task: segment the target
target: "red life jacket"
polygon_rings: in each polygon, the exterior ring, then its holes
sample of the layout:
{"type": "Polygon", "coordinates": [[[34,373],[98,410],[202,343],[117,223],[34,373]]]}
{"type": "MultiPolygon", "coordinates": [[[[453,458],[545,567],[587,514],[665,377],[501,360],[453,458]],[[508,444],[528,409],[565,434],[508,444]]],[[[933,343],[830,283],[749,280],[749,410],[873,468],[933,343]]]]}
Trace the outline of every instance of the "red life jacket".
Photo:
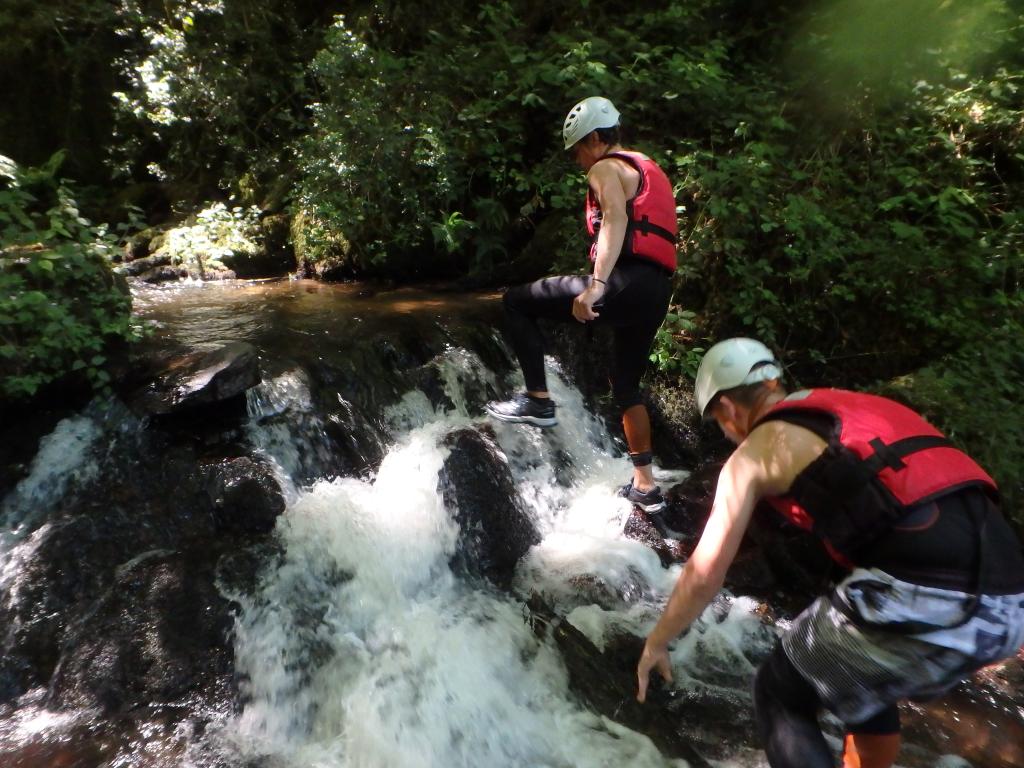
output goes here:
{"type": "MultiPolygon", "coordinates": [[[[606,154],[598,162],[610,158],[617,158],[627,163],[638,171],[640,179],[636,195],[627,202],[627,228],[620,256],[635,257],[653,261],[672,273],[677,267],[676,249],[677,225],[674,194],[668,178],[655,162],[641,153],[624,151],[606,154]]],[[[588,189],[586,201],[586,220],[588,233],[593,237],[589,258],[592,262],[596,259],[597,241],[602,216],[598,201],[592,189],[588,189]]]]}
{"type": "Polygon", "coordinates": [[[772,407],[758,423],[792,416],[797,424],[801,413],[816,413],[830,416],[833,426],[826,451],[796,477],[786,497],[766,497],[767,501],[795,525],[822,537],[832,557],[846,566],[904,516],[907,509],[967,486],[981,486],[997,495],[996,482],[972,459],[954,446],[918,413],[888,398],[836,389],[816,389],[796,393],[772,407]]]}

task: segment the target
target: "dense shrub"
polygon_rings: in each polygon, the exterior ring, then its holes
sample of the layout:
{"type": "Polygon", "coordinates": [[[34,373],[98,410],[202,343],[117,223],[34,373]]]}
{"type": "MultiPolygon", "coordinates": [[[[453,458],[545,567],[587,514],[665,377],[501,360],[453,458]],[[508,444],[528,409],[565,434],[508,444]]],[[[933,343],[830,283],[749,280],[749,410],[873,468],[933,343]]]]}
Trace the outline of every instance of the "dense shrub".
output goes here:
{"type": "MultiPolygon", "coordinates": [[[[410,279],[431,275],[473,275],[492,282],[516,279],[516,260],[542,229],[550,269],[583,268],[580,224],[581,174],[561,157],[558,128],[571,101],[594,92],[609,95],[623,110],[629,141],[665,164],[685,208],[675,312],[659,337],[654,359],[664,371],[692,371],[699,349],[723,334],[748,332],[786,351],[805,375],[866,382],[906,372],[975,338],[1016,304],[1022,241],[1021,70],[1021,24],[999,2],[938,8],[919,2],[869,15],[855,3],[832,2],[737,13],[728,0],[539,7],[516,2],[439,3],[422,10],[419,32],[400,24],[401,14],[339,17],[313,67],[323,95],[314,108],[314,130],[302,147],[298,210],[319,223],[321,233],[344,233],[350,271],[410,279]],[[892,39],[888,29],[916,14],[931,25],[907,38],[892,39]],[[848,49],[871,45],[881,29],[889,36],[872,55],[849,58],[848,49]]],[[[315,259],[316,236],[305,243],[315,259]]]]}
{"type": "Polygon", "coordinates": [[[56,176],[60,155],[40,169],[21,169],[8,159],[0,156],[0,404],[25,399],[47,384],[77,372],[94,386],[103,387],[109,380],[106,363],[110,348],[136,337],[130,316],[131,300],[126,286],[114,277],[108,260],[114,241],[103,226],[96,226],[80,216],[69,186],[56,176]]]}
{"type": "Polygon", "coordinates": [[[295,0],[172,0],[156,5],[139,0],[124,0],[118,13],[118,34],[126,51],[116,60],[121,87],[112,94],[116,105],[114,141],[109,144],[110,164],[118,179],[161,180],[191,198],[186,204],[208,199],[218,189],[269,209],[281,209],[293,179],[291,157],[293,141],[307,130],[307,105],[317,97],[308,87],[307,67],[336,6],[346,4],[295,0]]]}
{"type": "MultiPolygon", "coordinates": [[[[172,0],[159,7],[135,0],[117,4],[80,0],[60,16],[61,37],[81,42],[98,30],[112,60],[123,81],[115,93],[119,121],[106,148],[118,173],[230,190],[237,199],[273,207],[291,198],[295,247],[314,275],[408,280],[445,275],[494,286],[557,270],[586,269],[580,216],[584,177],[564,156],[558,134],[566,110],[576,99],[599,92],[612,98],[623,111],[626,143],[650,153],[667,169],[682,207],[680,258],[673,309],[657,340],[653,358],[665,376],[692,375],[702,349],[725,334],[755,334],[781,351],[799,382],[868,386],[925,368],[920,380],[948,381],[938,360],[958,360],[996,328],[1016,328],[1024,252],[1024,90],[1024,15],[1007,0],[938,3],[933,0],[820,0],[754,4],[732,0],[535,3],[522,0],[441,0],[427,5],[399,0],[312,3],[307,0],[172,0]]],[[[8,59],[24,49],[16,40],[49,39],[49,16],[27,11],[0,15],[9,30],[8,59]]],[[[92,61],[91,48],[68,48],[74,61],[92,61]]],[[[27,279],[30,254],[22,249],[19,279],[27,279]]],[[[1003,333],[990,344],[1015,344],[1013,334],[1003,333]]],[[[967,368],[956,385],[972,388],[967,368]]]]}
{"type": "Polygon", "coordinates": [[[1024,532],[1024,475],[1020,472],[1024,462],[1024,421],[1018,416],[1021,406],[1020,383],[1024,378],[1024,349],[1021,345],[1024,329],[1020,322],[1011,322],[999,327],[994,327],[985,339],[967,344],[956,353],[937,360],[918,371],[886,383],[880,387],[880,393],[908,402],[921,410],[932,422],[971,454],[999,483],[1006,507],[1024,532]]]}
{"type": "Polygon", "coordinates": [[[646,126],[668,148],[670,116],[687,113],[688,96],[717,81],[722,47],[705,44],[710,23],[700,17],[705,3],[674,3],[655,12],[636,10],[645,4],[534,4],[503,2],[476,4],[449,2],[416,9],[423,34],[415,35],[400,21],[368,16],[338,19],[313,67],[324,96],[315,106],[315,129],[303,146],[300,209],[344,231],[356,269],[406,277],[469,274],[498,281],[514,274],[507,267],[527,245],[540,223],[552,217],[562,221],[563,246],[549,255],[549,265],[581,264],[583,251],[578,222],[584,179],[562,153],[558,130],[571,102],[597,92],[608,94],[625,108],[629,127],[646,126]],[[665,79],[681,82],[674,93],[665,79]]]}
{"type": "MultiPolygon", "coordinates": [[[[678,170],[687,172],[697,201],[690,254],[698,266],[699,288],[690,295],[704,311],[710,336],[739,331],[751,333],[809,363],[829,363],[834,376],[865,381],[905,372],[984,334],[988,326],[1000,324],[1018,304],[1024,221],[1018,213],[1024,203],[1024,157],[1018,151],[1024,124],[1021,97],[1021,29],[1018,25],[1013,37],[996,36],[1006,50],[972,73],[948,61],[934,80],[912,79],[907,71],[874,94],[866,84],[833,96],[826,108],[815,103],[822,93],[821,83],[796,75],[749,94],[745,109],[735,111],[734,137],[713,149],[704,143],[679,158],[678,170]]],[[[773,83],[771,74],[754,68],[738,85],[773,83]]],[[[832,40],[825,36],[816,45],[828,72],[832,40]]],[[[1013,29],[1012,20],[1005,19],[995,29],[1013,29]]]]}

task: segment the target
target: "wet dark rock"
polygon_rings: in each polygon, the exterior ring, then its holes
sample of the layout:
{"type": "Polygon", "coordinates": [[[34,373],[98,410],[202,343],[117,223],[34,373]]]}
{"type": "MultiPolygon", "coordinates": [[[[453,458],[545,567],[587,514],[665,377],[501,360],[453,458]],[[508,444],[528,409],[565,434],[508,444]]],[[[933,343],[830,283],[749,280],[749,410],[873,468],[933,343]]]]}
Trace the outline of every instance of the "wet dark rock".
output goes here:
{"type": "MultiPolygon", "coordinates": [[[[121,256],[121,261],[135,263],[148,258],[156,249],[153,244],[159,245],[169,226],[167,225],[152,226],[130,235],[126,239],[121,256]]],[[[135,275],[152,267],[170,263],[170,254],[161,254],[157,263],[150,262],[141,268],[129,269],[127,266],[119,270],[124,274],[135,275]]]]}
{"type": "MultiPolygon", "coordinates": [[[[415,369],[410,374],[411,384],[425,394],[435,409],[451,411],[455,409],[455,404],[446,392],[448,384],[444,367],[446,363],[443,355],[437,355],[426,364],[415,369]]],[[[485,371],[474,368],[467,370],[455,370],[454,375],[458,389],[463,395],[467,412],[472,415],[482,414],[486,402],[499,398],[499,393],[489,382],[485,371]]]]}
{"type": "MultiPolygon", "coordinates": [[[[279,434],[294,447],[294,466],[289,467],[293,480],[300,485],[309,485],[321,479],[367,474],[379,465],[385,451],[382,427],[366,418],[367,409],[358,407],[343,396],[343,392],[350,396],[353,389],[362,396],[364,388],[372,389],[373,376],[368,376],[369,381],[348,379],[350,371],[355,378],[356,371],[342,370],[323,364],[307,371],[295,365],[287,367],[292,395],[281,397],[279,382],[271,377],[252,391],[250,399],[254,401],[255,418],[259,426],[270,432],[279,434]]],[[[379,390],[386,388],[377,380],[379,390]]]]}
{"type": "Polygon", "coordinates": [[[64,404],[71,398],[63,397],[58,401],[29,408],[0,405],[0,500],[13,489],[27,474],[43,438],[52,432],[59,422],[70,414],[64,404]]]}
{"type": "Polygon", "coordinates": [[[218,262],[199,260],[197,262],[188,264],[188,277],[194,280],[214,281],[223,280],[235,280],[238,276],[235,270],[227,267],[218,262]]]}
{"type": "MultiPolygon", "coordinates": [[[[651,420],[653,449],[658,464],[663,467],[686,468],[728,453],[731,448],[716,427],[703,424],[694,411],[691,381],[683,377],[649,375],[642,390],[642,396],[651,420]]],[[[606,327],[544,321],[542,325],[546,343],[546,351],[558,359],[567,377],[580,391],[591,409],[602,417],[610,432],[626,447],[621,425],[621,412],[611,395],[608,376],[611,369],[614,344],[613,330],[606,327]]]]}
{"type": "Polygon", "coordinates": [[[727,586],[744,594],[771,600],[788,614],[794,615],[807,606],[817,596],[824,593],[838,573],[838,569],[822,545],[815,537],[784,522],[776,512],[765,503],[755,510],[747,535],[727,578],[727,586]]]}
{"type": "Polygon", "coordinates": [[[626,575],[616,583],[611,583],[600,577],[589,573],[572,577],[568,580],[573,589],[574,598],[568,605],[564,600],[559,603],[560,611],[564,613],[578,606],[596,605],[605,610],[622,610],[635,603],[654,599],[654,594],[644,577],[630,567],[626,575]]]}
{"type": "Polygon", "coordinates": [[[149,255],[149,240],[143,243],[131,243],[125,248],[131,248],[131,253],[140,255],[134,256],[116,269],[120,273],[129,276],[139,276],[152,270],[171,265],[171,255],[167,253],[162,253],[154,255],[149,255]]]}
{"type": "Polygon", "coordinates": [[[608,376],[613,344],[613,330],[605,327],[585,325],[574,322],[558,322],[542,320],[541,325],[544,335],[546,353],[557,358],[570,381],[579,389],[588,403],[597,406],[601,414],[614,420],[618,418],[618,411],[610,400],[608,376]]]}
{"type": "Polygon", "coordinates": [[[453,561],[461,570],[484,577],[499,586],[506,587],[510,584],[516,563],[540,538],[536,525],[520,502],[507,462],[491,436],[481,430],[461,429],[449,434],[444,441],[451,451],[439,476],[439,483],[445,503],[454,513],[460,530],[457,548],[453,561]]]}
{"type": "Polygon", "coordinates": [[[284,560],[284,549],[280,541],[274,537],[258,537],[250,544],[240,544],[226,548],[217,561],[215,579],[223,594],[233,600],[254,598],[258,591],[260,575],[267,569],[278,567],[284,560]]]}
{"type": "Polygon", "coordinates": [[[455,409],[455,405],[445,390],[445,382],[441,370],[435,365],[428,364],[415,370],[411,375],[414,386],[426,396],[432,407],[438,410],[450,411],[455,409]]]}
{"type": "Polygon", "coordinates": [[[165,265],[154,267],[138,274],[138,278],[144,282],[152,284],[173,281],[190,277],[190,272],[186,267],[178,266],[165,265]]]}
{"type": "Polygon", "coordinates": [[[554,611],[537,598],[532,598],[528,605],[535,630],[540,634],[550,634],[560,651],[569,674],[569,687],[592,710],[649,737],[665,756],[685,759],[693,768],[710,768],[709,764],[695,749],[691,740],[679,726],[677,721],[665,706],[660,686],[655,685],[645,705],[636,701],[636,665],[642,651],[644,639],[631,635],[615,635],[606,640],[604,650],[600,650],[579,630],[567,621],[557,618],[554,611]]]}
{"type": "Polygon", "coordinates": [[[69,626],[63,646],[61,661],[50,684],[48,705],[60,708],[93,706],[107,713],[128,710],[142,702],[157,704],[183,701],[194,693],[209,697],[212,689],[229,689],[233,654],[229,636],[232,625],[230,604],[217,593],[209,560],[159,550],[143,554],[118,568],[109,588],[90,610],[69,626]]]}
{"type": "Polygon", "coordinates": [[[635,507],[624,525],[623,535],[646,545],[656,552],[663,566],[667,567],[674,563],[680,562],[686,559],[687,554],[684,550],[682,542],[671,538],[666,538],[649,516],[635,507]]]}
{"type": "Polygon", "coordinates": [[[753,705],[750,695],[742,690],[731,690],[717,686],[693,685],[684,691],[677,690],[667,691],[659,685],[651,703],[659,703],[666,709],[668,716],[679,730],[687,735],[699,751],[710,759],[726,759],[734,755],[738,744],[751,749],[760,749],[760,744],[756,735],[753,705]]]}
{"type": "Polygon", "coordinates": [[[285,500],[271,468],[265,463],[244,456],[220,461],[205,468],[207,474],[206,489],[212,503],[214,519],[218,532],[264,534],[273,530],[278,516],[285,510],[285,500]]]}
{"type": "MultiPolygon", "coordinates": [[[[0,700],[12,700],[32,687],[49,684],[56,669],[70,670],[107,664],[112,672],[134,669],[140,652],[129,638],[160,621],[161,612],[168,610],[167,622],[180,622],[180,635],[165,635],[176,649],[170,656],[195,659],[195,666],[179,674],[149,658],[144,661],[158,671],[138,689],[129,687],[87,694],[97,701],[123,700],[125,708],[145,703],[130,696],[173,691],[187,676],[208,687],[212,667],[204,667],[212,635],[204,621],[230,625],[225,601],[215,597],[214,574],[223,553],[235,554],[266,536],[285,503],[269,468],[257,458],[234,456],[202,460],[194,440],[181,441],[155,427],[143,431],[129,418],[99,443],[106,471],[73,487],[67,497],[52,499],[52,509],[39,511],[41,524],[15,552],[16,581],[0,598],[0,700]],[[141,591],[127,576],[144,567],[146,577],[168,588],[159,594],[141,591]],[[190,605],[205,606],[203,616],[193,621],[185,610],[190,605]],[[121,630],[114,626],[115,614],[127,623],[121,630]],[[101,635],[117,639],[99,646],[101,635]]],[[[241,558],[220,569],[237,583],[253,583],[259,565],[256,559],[241,558]]],[[[75,701],[86,693],[68,693],[75,701]]]]}
{"type": "Polygon", "coordinates": [[[257,353],[252,345],[242,342],[231,342],[214,351],[189,354],[172,360],[156,375],[155,379],[130,396],[130,405],[138,412],[160,415],[178,412],[199,406],[227,401],[259,383],[261,379],[257,353]]]}
{"type": "Polygon", "coordinates": [[[728,455],[732,448],[722,435],[717,426],[703,423],[697,414],[693,398],[692,383],[688,378],[678,376],[650,375],[645,385],[642,395],[651,420],[653,449],[660,465],[667,467],[692,467],[720,456],[728,455]]]}
{"type": "MultiPolygon", "coordinates": [[[[742,544],[727,573],[725,586],[736,593],[779,602],[786,613],[797,613],[824,590],[833,571],[831,560],[820,543],[812,536],[788,524],[768,504],[761,504],[755,511],[742,544]]],[[[722,463],[712,460],[702,464],[682,482],[666,490],[667,507],[662,517],[673,538],[666,540],[643,512],[635,511],[626,523],[624,534],[649,546],[656,551],[664,565],[687,560],[698,543],[710,512],[722,463]]]]}
{"type": "Polygon", "coordinates": [[[74,614],[106,585],[110,561],[118,561],[120,548],[113,538],[105,536],[101,520],[97,526],[90,520],[79,518],[57,522],[40,528],[33,537],[32,553],[17,563],[19,567],[18,581],[4,597],[0,612],[2,666],[8,695],[15,696],[47,680],[58,662],[60,645],[67,623],[74,614]]]}

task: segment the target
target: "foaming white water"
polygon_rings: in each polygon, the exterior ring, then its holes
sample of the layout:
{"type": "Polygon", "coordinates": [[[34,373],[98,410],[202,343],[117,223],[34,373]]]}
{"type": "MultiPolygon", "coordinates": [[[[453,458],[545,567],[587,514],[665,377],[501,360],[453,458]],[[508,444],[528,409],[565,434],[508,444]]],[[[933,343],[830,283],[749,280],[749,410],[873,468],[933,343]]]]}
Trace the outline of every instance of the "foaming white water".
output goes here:
{"type": "Polygon", "coordinates": [[[72,484],[87,481],[95,477],[99,468],[88,452],[101,433],[101,427],[88,416],[72,416],[59,422],[52,433],[42,439],[28,474],[0,504],[0,524],[8,528],[32,524],[48,504],[64,495],[72,484]]]}
{"type": "Polygon", "coordinates": [[[668,764],[644,736],[634,735],[579,708],[567,697],[565,673],[556,652],[533,635],[520,605],[510,599],[469,589],[454,577],[446,563],[454,547],[456,529],[437,492],[437,476],[447,452],[438,445],[451,424],[443,420],[413,431],[388,454],[375,481],[346,480],[316,485],[288,510],[279,527],[287,552],[285,562],[271,575],[261,596],[240,617],[236,662],[248,674],[247,705],[238,723],[239,741],[303,766],[569,766],[622,764],[659,766],[668,764]]]}
{"type": "MultiPolygon", "coordinates": [[[[290,414],[311,414],[313,410],[311,393],[305,374],[299,370],[293,370],[261,383],[246,391],[247,409],[250,419],[248,431],[250,442],[276,466],[278,478],[288,498],[294,500],[296,493],[293,480],[302,470],[302,452],[309,444],[309,436],[300,433],[296,419],[279,418],[290,414]]],[[[319,436],[323,434],[323,426],[318,421],[313,427],[319,436]]]]}
{"type": "Polygon", "coordinates": [[[61,420],[52,432],[42,439],[27,476],[0,502],[0,589],[9,588],[21,564],[34,547],[30,535],[44,520],[57,502],[76,486],[94,479],[99,471],[99,465],[91,450],[96,444],[102,432],[101,426],[88,416],[75,416],[61,420]]]}
{"type": "MultiPolygon", "coordinates": [[[[448,453],[442,442],[447,432],[473,423],[462,390],[475,362],[460,354],[447,354],[441,364],[454,366],[443,377],[453,410],[438,410],[421,392],[408,393],[385,417],[399,436],[374,478],[321,482],[299,491],[278,525],[284,559],[265,575],[259,595],[246,601],[238,621],[235,663],[242,674],[245,708],[233,726],[232,741],[244,754],[273,756],[288,766],[444,766],[649,766],[686,765],[663,757],[648,739],[580,707],[568,689],[567,674],[556,646],[534,634],[517,597],[474,588],[448,569],[458,532],[438,490],[438,474],[448,453]]],[[[542,432],[525,426],[489,423],[509,461],[518,490],[545,538],[521,563],[516,582],[517,594],[540,592],[600,646],[609,630],[647,633],[679,570],[665,571],[651,550],[621,536],[630,505],[613,492],[630,474],[629,460],[620,457],[601,423],[586,411],[580,394],[554,375],[550,386],[560,406],[558,428],[542,432]],[[601,609],[580,599],[581,584],[589,580],[616,597],[601,609]]],[[[747,615],[723,616],[706,613],[708,627],[741,626],[747,615]]],[[[677,647],[675,659],[683,673],[694,647],[677,647]]]]}

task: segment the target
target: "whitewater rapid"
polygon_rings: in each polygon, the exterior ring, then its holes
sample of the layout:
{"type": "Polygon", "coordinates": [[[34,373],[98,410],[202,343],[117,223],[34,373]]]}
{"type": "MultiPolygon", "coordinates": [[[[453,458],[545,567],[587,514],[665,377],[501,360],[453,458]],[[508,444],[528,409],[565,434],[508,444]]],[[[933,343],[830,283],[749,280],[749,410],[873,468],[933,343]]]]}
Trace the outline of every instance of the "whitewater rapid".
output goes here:
{"type": "MultiPolygon", "coordinates": [[[[469,377],[489,375],[472,353],[450,349],[444,364],[446,393],[455,408],[437,411],[420,392],[410,392],[387,414],[395,439],[373,477],[326,480],[290,490],[291,501],[277,528],[284,551],[281,561],[266,571],[258,595],[246,599],[237,623],[236,664],[243,680],[244,708],[229,732],[237,748],[250,755],[273,756],[287,766],[345,767],[368,766],[681,766],[684,761],[665,759],[647,738],[579,706],[569,691],[566,671],[553,644],[536,638],[522,602],[535,591],[568,611],[568,619],[600,647],[609,628],[641,635],[650,629],[679,572],[663,568],[652,549],[621,536],[630,505],[614,493],[632,469],[596,418],[587,412],[580,394],[554,374],[551,387],[559,408],[559,426],[547,431],[500,423],[491,425],[511,468],[520,495],[544,537],[520,564],[512,596],[463,581],[448,566],[458,532],[437,485],[447,451],[442,440],[449,431],[481,422],[467,413],[462,388],[469,377]],[[626,583],[646,599],[615,611],[578,604],[573,581],[588,574],[614,586],[626,583]]],[[[744,643],[764,641],[752,601],[735,601],[674,651],[682,682],[700,637],[702,654],[717,653],[732,666],[740,659],[753,674],[741,651],[744,643]]],[[[266,384],[262,397],[249,398],[251,408],[288,408],[279,398],[303,401],[301,382],[266,384]]],[[[278,464],[285,484],[298,451],[279,435],[261,437],[255,429],[254,438],[278,464]]]]}

